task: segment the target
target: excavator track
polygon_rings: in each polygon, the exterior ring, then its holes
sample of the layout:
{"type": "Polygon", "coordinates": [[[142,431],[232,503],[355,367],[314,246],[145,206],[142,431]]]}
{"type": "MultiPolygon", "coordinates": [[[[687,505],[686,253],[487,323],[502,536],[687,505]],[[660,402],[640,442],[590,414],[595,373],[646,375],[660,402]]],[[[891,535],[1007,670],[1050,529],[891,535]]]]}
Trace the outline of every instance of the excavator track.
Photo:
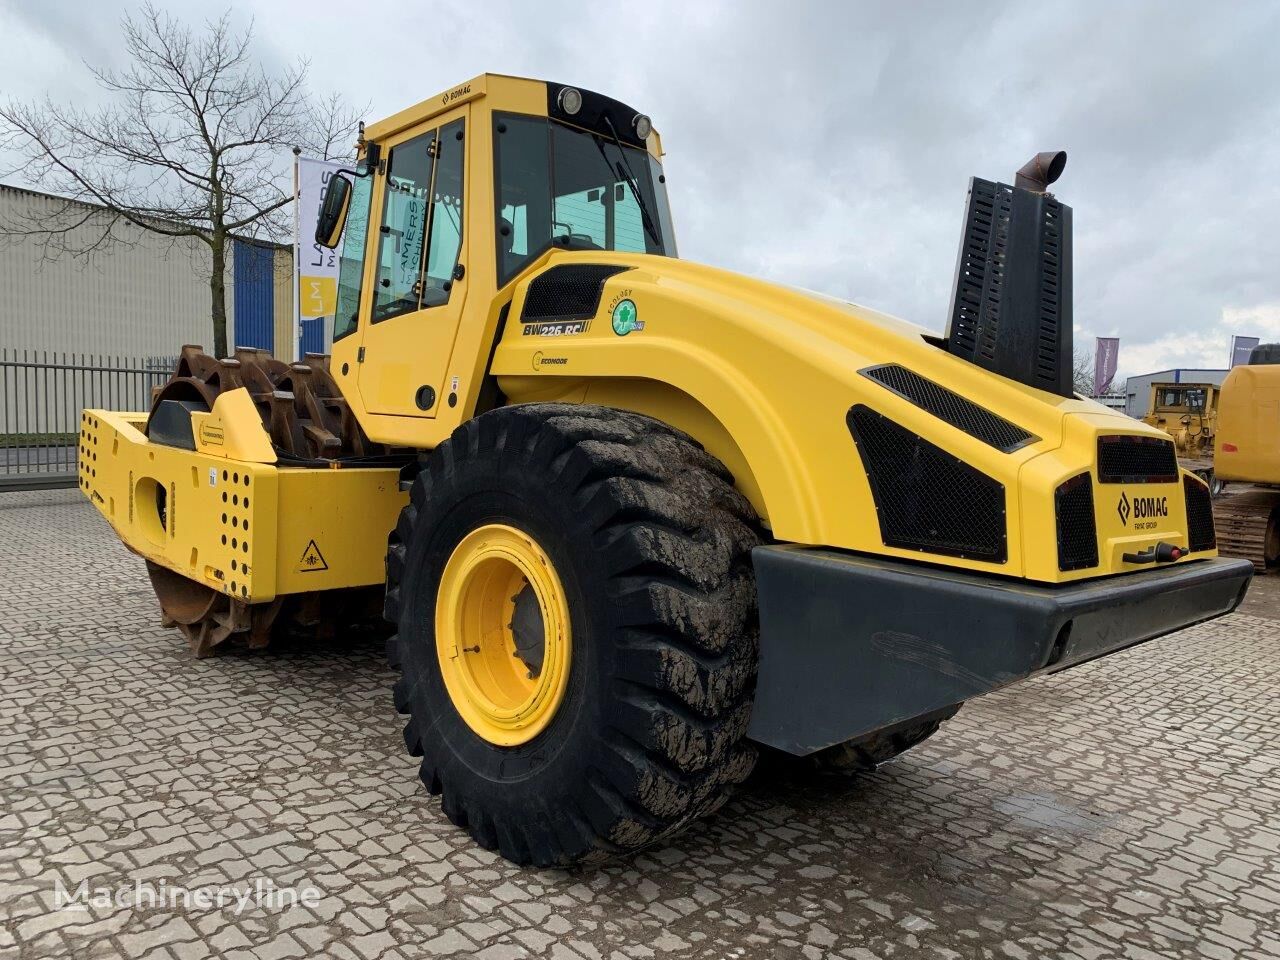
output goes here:
{"type": "Polygon", "coordinates": [[[1221,555],[1249,559],[1259,573],[1266,573],[1280,567],[1280,490],[1254,489],[1237,494],[1224,496],[1214,500],[1213,506],[1218,550],[1221,555]]]}
{"type": "MultiPolygon", "coordinates": [[[[330,374],[328,355],[308,354],[302,362],[284,363],[265,350],[237,348],[232,357],[220,359],[207,355],[199,345],[185,345],[172,378],[153,390],[151,416],[164,400],[177,400],[211,409],[220,393],[242,387],[246,388],[278,453],[302,462],[386,455],[387,449],[368,440],[330,374]]],[[[381,618],[382,588],[367,588],[318,592],[281,597],[270,603],[248,604],[148,561],[148,572],[161,609],[163,624],[180,629],[197,658],[208,656],[227,641],[240,641],[252,649],[262,648],[287,635],[330,636],[340,629],[388,632],[381,618]]]]}

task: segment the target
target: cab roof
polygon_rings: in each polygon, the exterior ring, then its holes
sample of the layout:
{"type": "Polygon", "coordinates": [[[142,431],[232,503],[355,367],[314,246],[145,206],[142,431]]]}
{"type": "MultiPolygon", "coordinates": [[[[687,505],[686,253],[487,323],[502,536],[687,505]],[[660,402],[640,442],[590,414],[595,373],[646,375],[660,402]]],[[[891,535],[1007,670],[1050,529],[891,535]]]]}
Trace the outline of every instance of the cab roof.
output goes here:
{"type": "Polygon", "coordinates": [[[421,101],[367,127],[364,134],[369,141],[380,142],[410,127],[429,120],[467,102],[485,99],[485,106],[492,111],[509,112],[548,117],[608,135],[610,131],[605,122],[606,116],[621,140],[646,149],[655,156],[662,156],[660,137],[655,129],[643,142],[634,135],[631,121],[640,111],[612,98],[577,86],[583,97],[583,108],[574,116],[564,115],[557,105],[558,93],[567,85],[554,82],[494,73],[484,73],[421,101]]]}

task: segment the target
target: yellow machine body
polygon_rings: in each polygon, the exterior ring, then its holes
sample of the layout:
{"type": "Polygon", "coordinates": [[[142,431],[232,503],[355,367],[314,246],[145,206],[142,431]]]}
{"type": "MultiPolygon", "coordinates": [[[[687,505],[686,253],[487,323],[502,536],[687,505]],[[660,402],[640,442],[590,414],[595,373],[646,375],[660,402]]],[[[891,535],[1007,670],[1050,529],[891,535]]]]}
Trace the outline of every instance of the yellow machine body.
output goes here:
{"type": "Polygon", "coordinates": [[[1237,365],[1228,374],[1221,388],[1215,450],[1215,470],[1219,479],[1266,484],[1280,484],[1280,364],[1237,365]]]}
{"type": "MultiPolygon", "coordinates": [[[[1092,470],[1100,434],[1165,436],[1093,401],[1058,397],[992,374],[927,342],[925,330],[865,308],[708,267],[667,258],[609,256],[610,261],[634,266],[606,282],[599,315],[584,333],[550,338],[523,335],[519,326],[510,323],[494,357],[493,370],[504,393],[514,401],[557,400],[614,406],[649,414],[686,430],[731,468],[741,488],[778,540],[920,559],[922,552],[883,545],[872,492],[844,416],[853,404],[866,404],[1002,484],[1006,491],[1008,559],[1002,564],[928,554],[930,562],[1050,582],[1121,572],[1127,568],[1121,557],[1162,540],[1186,547],[1182,482],[1134,486],[1094,484],[1100,565],[1082,571],[1060,572],[1056,550],[1054,491],[1067,479],[1092,470]],[[890,362],[977,401],[1039,438],[1012,453],[1002,452],[939,419],[860,372],[890,362]],[[1142,530],[1122,521],[1115,507],[1121,494],[1167,498],[1167,512],[1142,530]],[[624,298],[633,301],[644,329],[617,337],[609,320],[610,305],[624,298]]],[[[564,253],[553,260],[600,259],[596,254],[564,253]]],[[[518,287],[510,312],[518,315],[526,289],[518,287]]]]}
{"type": "Polygon", "coordinates": [[[378,584],[384,581],[385,536],[408,497],[399,491],[396,469],[319,470],[279,466],[259,419],[243,389],[223,395],[209,414],[196,414],[196,451],[149,442],[143,431],[147,414],[85,410],[80,423],[79,486],[132,552],[218,592],[251,604],[271,602],[278,596],[378,584]]]}
{"type": "Polygon", "coordinates": [[[1251,564],[1219,558],[1209,487],[1179,465],[1168,433],[1070,393],[1070,208],[1045,193],[1065,159],[1041,153],[1008,185],[973,179],[947,337],[849,302],[677,259],[659,138],[646,116],[598,92],[485,74],[367,128],[354,170],[340,175],[320,208],[318,246],[340,243],[332,355],[286,364],[247,347],[218,359],[189,344],[147,414],[85,411],[80,438],[80,486],[128,547],[145,558],[164,620],[183,632],[199,658],[234,636],[260,648],[283,634],[392,629],[387,662],[401,673],[394,696],[420,776],[453,821],[516,862],[555,866],[663,840],[749,775],[755,744],[872,767],[927,737],[965,702],[1029,677],[1065,669],[1235,610],[1253,573],[1251,564]]]}

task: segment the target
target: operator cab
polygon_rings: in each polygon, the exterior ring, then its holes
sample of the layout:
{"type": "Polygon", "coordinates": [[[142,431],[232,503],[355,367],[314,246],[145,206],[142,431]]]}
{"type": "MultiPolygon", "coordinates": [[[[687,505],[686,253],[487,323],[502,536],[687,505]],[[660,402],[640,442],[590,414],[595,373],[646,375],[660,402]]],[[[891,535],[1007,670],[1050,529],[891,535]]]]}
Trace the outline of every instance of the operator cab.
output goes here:
{"type": "MultiPolygon", "coordinates": [[[[551,248],[677,255],[661,161],[647,147],[652,128],[648,117],[602,94],[547,82],[547,114],[528,114],[493,106],[493,170],[497,209],[495,231],[498,287],[504,286],[528,264],[551,248]]],[[[443,169],[438,157],[449,149],[448,137],[427,137],[411,148],[401,148],[399,171],[392,169],[377,143],[361,143],[366,150],[355,170],[333,178],[326,192],[314,241],[332,250],[342,245],[343,287],[346,293],[334,335],[339,338],[356,326],[358,307],[349,294],[359,289],[374,173],[384,172],[388,181],[384,208],[403,207],[382,220],[423,227],[395,231],[400,258],[400,273],[422,272],[422,251],[436,247],[459,248],[464,214],[461,163],[443,169]],[[353,209],[359,230],[342,241],[349,214],[353,209]],[[426,210],[428,192],[439,209],[426,210]],[[407,170],[422,170],[423,176],[405,177],[407,170]]],[[[381,314],[446,301],[448,278],[432,277],[429,271],[380,306],[381,314]]],[[[379,263],[377,284],[387,287],[395,271],[379,263]]],[[[459,142],[463,136],[461,126],[451,132],[459,142]]]]}
{"type": "Polygon", "coordinates": [[[559,251],[591,251],[676,256],[660,141],[647,116],[607,96],[559,84],[485,74],[369,127],[361,139],[358,165],[330,180],[315,238],[316,245],[338,250],[332,354],[339,385],[366,431],[421,444],[421,419],[436,421],[425,445],[440,441],[475,409],[481,387],[482,361],[489,356],[502,303],[511,299],[514,283],[559,251]]]}

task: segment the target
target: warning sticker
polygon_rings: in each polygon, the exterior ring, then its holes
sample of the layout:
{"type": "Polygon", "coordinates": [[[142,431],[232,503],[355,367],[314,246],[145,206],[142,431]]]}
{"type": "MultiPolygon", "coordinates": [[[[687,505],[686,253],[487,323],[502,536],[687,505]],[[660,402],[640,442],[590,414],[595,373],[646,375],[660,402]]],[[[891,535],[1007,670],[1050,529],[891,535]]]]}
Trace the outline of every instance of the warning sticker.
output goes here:
{"type": "Polygon", "coordinates": [[[328,566],[313,538],[308,543],[299,562],[298,572],[311,572],[327,570],[328,566]]]}

